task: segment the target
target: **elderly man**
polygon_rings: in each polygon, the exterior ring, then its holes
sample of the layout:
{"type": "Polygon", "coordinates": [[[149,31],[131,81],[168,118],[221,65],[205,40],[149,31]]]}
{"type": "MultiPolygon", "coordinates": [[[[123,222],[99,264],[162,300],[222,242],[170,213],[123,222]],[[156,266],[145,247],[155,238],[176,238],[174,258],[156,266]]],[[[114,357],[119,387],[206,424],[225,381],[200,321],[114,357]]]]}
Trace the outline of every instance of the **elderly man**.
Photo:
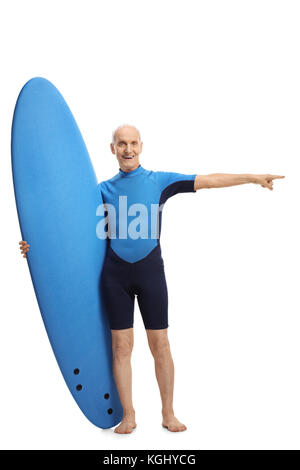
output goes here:
{"type": "MultiPolygon", "coordinates": [[[[155,364],[155,371],[162,402],[162,426],[173,432],[185,431],[187,427],[175,417],[173,408],[174,366],[168,338],[168,295],[159,238],[162,207],[168,198],[178,193],[193,192],[205,188],[217,188],[249,183],[256,183],[273,191],[273,179],[285,177],[276,175],[230,174],[188,175],[177,173],[145,170],[141,165],[139,159],[143,145],[139,132],[134,126],[122,125],[115,130],[110,148],[119,163],[119,172],[112,178],[98,184],[107,213],[108,236],[109,242],[102,272],[103,291],[112,337],[113,359],[113,371],[123,410],[123,419],[114,432],[124,434],[131,433],[136,426],[135,413],[132,401],[132,382],[131,355],[133,347],[133,323],[134,303],[136,295],[146,331],[149,345],[155,364]],[[141,215],[137,223],[132,218],[138,211],[141,215]],[[131,219],[130,226],[126,226],[128,215],[131,219]]],[[[24,258],[30,246],[25,241],[20,241],[20,248],[24,258]]]]}

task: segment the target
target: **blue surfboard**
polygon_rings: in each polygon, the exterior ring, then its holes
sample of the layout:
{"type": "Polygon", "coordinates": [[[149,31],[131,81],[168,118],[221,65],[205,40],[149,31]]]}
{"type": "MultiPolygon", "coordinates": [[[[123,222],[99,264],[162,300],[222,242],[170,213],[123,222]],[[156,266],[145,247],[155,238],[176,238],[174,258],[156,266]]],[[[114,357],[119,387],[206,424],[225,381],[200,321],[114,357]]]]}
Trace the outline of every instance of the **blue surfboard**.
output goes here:
{"type": "Polygon", "coordinates": [[[97,238],[96,231],[97,220],[96,209],[102,202],[97,186],[97,179],[83,139],[71,112],[62,96],[53,84],[46,79],[37,77],[28,81],[20,92],[15,108],[12,129],[12,166],[15,196],[22,238],[30,244],[27,260],[38,304],[53,351],[68,388],[84,415],[95,425],[102,428],[110,428],[122,420],[122,409],[112,373],[112,358],[111,335],[101,295],[101,272],[107,247],[106,241],[97,238]]]}

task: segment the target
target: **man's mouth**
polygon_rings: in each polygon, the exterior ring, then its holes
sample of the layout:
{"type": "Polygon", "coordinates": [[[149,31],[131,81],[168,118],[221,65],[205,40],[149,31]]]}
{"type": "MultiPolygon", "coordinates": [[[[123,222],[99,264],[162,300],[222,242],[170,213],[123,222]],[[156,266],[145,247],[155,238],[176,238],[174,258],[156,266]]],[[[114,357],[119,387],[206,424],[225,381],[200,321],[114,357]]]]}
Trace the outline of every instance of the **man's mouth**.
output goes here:
{"type": "Polygon", "coordinates": [[[123,158],[127,159],[131,159],[135,157],[131,156],[123,156],[123,158]]]}

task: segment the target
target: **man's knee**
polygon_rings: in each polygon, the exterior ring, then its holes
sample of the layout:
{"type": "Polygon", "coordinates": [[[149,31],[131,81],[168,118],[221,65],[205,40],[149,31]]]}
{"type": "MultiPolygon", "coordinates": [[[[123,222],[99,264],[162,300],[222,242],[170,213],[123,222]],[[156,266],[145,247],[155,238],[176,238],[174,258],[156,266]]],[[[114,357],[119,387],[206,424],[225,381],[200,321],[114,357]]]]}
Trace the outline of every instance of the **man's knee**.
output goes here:
{"type": "Polygon", "coordinates": [[[149,342],[149,346],[152,354],[155,360],[162,360],[167,357],[170,356],[170,346],[168,338],[166,334],[156,334],[148,336],[149,342]]]}
{"type": "Polygon", "coordinates": [[[133,346],[133,338],[131,332],[126,332],[123,330],[119,330],[121,331],[114,330],[114,332],[112,332],[112,346],[113,354],[114,358],[118,359],[122,359],[130,357],[132,352],[133,346]]]}

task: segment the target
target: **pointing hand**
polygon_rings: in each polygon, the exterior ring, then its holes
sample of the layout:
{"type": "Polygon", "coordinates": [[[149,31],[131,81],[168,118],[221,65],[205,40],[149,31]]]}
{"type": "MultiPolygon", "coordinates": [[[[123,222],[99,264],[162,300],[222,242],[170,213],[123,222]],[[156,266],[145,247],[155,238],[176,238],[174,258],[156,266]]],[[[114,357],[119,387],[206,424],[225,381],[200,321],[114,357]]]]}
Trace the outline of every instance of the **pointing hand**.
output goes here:
{"type": "Polygon", "coordinates": [[[263,174],[265,175],[254,175],[254,183],[259,184],[263,187],[265,187],[271,190],[273,190],[273,181],[274,179],[285,178],[285,176],[273,175],[267,174],[263,174]]]}

